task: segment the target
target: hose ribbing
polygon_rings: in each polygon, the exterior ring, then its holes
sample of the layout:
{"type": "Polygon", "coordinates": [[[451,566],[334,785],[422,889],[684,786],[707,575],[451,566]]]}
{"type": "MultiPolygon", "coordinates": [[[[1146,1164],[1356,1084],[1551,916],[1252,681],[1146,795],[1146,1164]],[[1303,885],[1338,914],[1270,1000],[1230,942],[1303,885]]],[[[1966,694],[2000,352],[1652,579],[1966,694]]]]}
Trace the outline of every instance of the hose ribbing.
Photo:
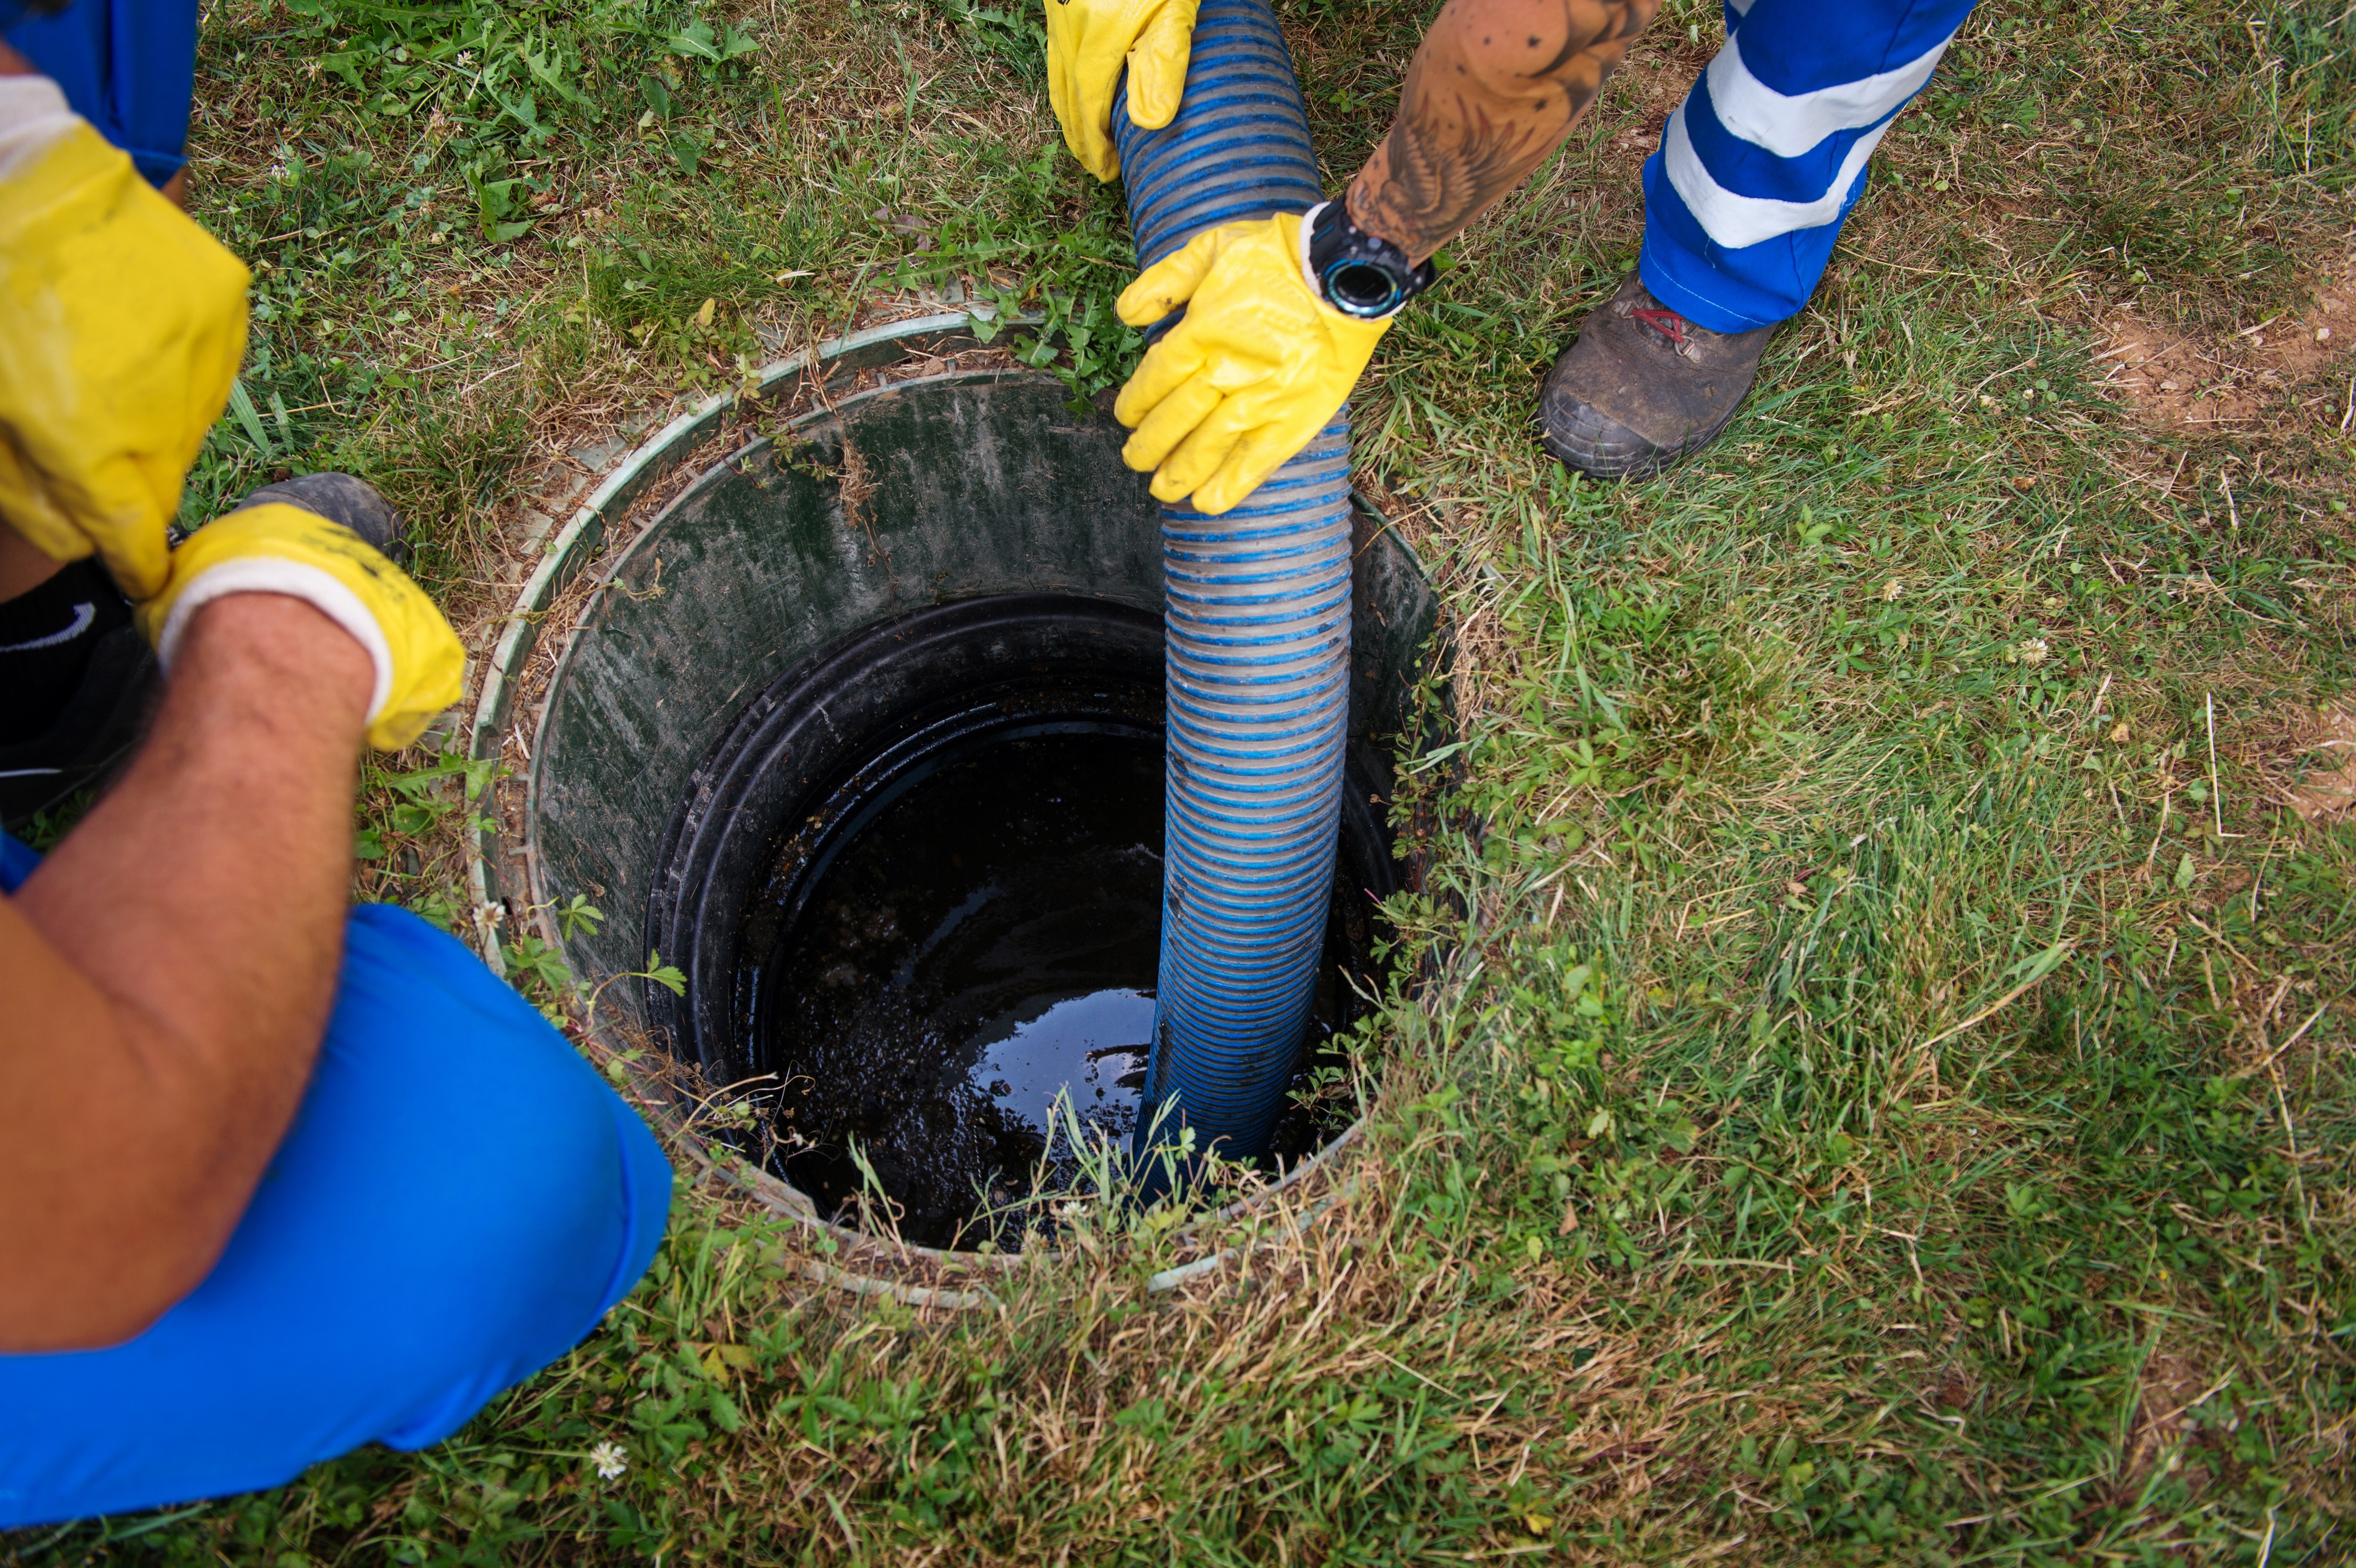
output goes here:
{"type": "MultiPolygon", "coordinates": [[[[1239,507],[1213,518],[1183,503],[1162,507],[1168,711],[1164,898],[1155,1038],[1147,1072],[1141,1140],[1154,1109],[1173,1096],[1197,1142],[1239,1157],[1265,1152],[1307,1024],[1327,917],[1347,729],[1350,614],[1349,441],[1346,410],[1239,507]]],[[[1295,71],[1267,0],[1205,0],[1198,14],[1182,107],[1171,126],[1147,133],[1130,123],[1124,89],[1112,116],[1141,268],[1153,264],[1207,227],[1312,207],[1323,196],[1295,71]]]]}

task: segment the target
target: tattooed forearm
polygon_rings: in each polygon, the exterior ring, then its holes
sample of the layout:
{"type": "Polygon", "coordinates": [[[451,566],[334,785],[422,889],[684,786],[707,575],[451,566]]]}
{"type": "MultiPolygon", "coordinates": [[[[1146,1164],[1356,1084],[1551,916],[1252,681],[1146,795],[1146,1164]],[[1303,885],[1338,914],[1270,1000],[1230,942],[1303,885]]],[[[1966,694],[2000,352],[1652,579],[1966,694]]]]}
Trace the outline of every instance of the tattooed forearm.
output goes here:
{"type": "Polygon", "coordinates": [[[1450,0],[1420,45],[1405,81],[1398,113],[1387,136],[1350,187],[1347,208],[1354,221],[1423,260],[1526,176],[1552,152],[1624,57],[1626,47],[1651,19],[1659,0],[1450,0]]]}

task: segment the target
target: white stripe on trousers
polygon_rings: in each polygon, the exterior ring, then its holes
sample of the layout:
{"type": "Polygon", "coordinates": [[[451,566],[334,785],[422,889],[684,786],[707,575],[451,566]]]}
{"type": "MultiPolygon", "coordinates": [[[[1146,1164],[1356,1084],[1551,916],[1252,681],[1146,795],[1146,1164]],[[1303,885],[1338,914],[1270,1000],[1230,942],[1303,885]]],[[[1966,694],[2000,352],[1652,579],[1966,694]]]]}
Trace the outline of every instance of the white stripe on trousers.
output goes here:
{"type": "Polygon", "coordinates": [[[1793,231],[1830,223],[1839,216],[1846,195],[1889,126],[1885,124],[1859,138],[1850,148],[1826,193],[1813,201],[1797,202],[1738,195],[1724,188],[1705,170],[1687,133],[1685,123],[1686,106],[1681,104],[1667,124],[1663,148],[1665,169],[1670,182],[1711,240],[1729,249],[1741,249],[1793,231]]]}
{"type": "Polygon", "coordinates": [[[1785,159],[1800,156],[1837,131],[1864,128],[1886,118],[1926,82],[1951,39],[1944,39],[1907,65],[1858,80],[1786,96],[1759,80],[1741,59],[1740,36],[1730,37],[1712,60],[1706,73],[1711,103],[1720,123],[1733,135],[1785,159]]]}

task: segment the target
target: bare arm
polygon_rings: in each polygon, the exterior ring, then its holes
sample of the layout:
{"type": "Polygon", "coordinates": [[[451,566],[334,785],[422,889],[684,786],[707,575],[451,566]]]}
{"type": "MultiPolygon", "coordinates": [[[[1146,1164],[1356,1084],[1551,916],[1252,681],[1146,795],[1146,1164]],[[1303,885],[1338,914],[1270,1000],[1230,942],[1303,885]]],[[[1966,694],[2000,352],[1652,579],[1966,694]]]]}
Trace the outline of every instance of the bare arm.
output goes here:
{"type": "Polygon", "coordinates": [[[249,592],[199,610],[180,649],[154,733],[124,779],[0,910],[0,1352],[97,1347],[134,1336],[203,1279],[225,1245],[299,1103],[329,1012],[340,952],[350,864],[352,795],[373,669],[359,644],[305,603],[249,592]]]}
{"type": "Polygon", "coordinates": [[[1422,41],[1408,73],[1393,128],[1348,189],[1348,213],[1358,227],[1398,244],[1419,263],[1522,181],[1551,154],[1623,59],[1627,46],[1652,18],[1659,0],[1449,0],[1422,41]]]}

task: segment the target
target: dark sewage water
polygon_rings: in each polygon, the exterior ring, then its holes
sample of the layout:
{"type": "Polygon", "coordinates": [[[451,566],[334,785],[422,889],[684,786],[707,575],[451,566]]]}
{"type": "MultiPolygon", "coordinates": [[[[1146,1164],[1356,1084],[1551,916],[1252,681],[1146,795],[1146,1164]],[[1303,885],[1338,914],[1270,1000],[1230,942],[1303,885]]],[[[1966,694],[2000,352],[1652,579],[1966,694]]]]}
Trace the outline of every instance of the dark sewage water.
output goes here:
{"type": "MultiPolygon", "coordinates": [[[[1009,1205],[1072,1185],[1079,1173],[1067,1127],[1050,1144],[1047,1128],[1060,1091],[1086,1130],[1126,1146],[1135,1125],[1153,1019],[1162,869],[1163,741],[1158,725],[1072,719],[1012,728],[926,759],[842,819],[823,848],[788,842],[766,898],[789,901],[760,976],[753,1021],[755,1067],[778,1084],[768,1099],[776,1168],[839,1219],[848,1217],[863,1185],[853,1147],[865,1156],[906,1240],[928,1246],[1020,1245],[1024,1216],[1009,1205]]],[[[1369,983],[1372,903],[1337,880],[1315,1022],[1302,1061],[1355,1015],[1346,971],[1369,983]]],[[[1296,1159],[1338,1131],[1344,1107],[1296,1107],[1278,1132],[1277,1157],[1296,1159]]]]}

